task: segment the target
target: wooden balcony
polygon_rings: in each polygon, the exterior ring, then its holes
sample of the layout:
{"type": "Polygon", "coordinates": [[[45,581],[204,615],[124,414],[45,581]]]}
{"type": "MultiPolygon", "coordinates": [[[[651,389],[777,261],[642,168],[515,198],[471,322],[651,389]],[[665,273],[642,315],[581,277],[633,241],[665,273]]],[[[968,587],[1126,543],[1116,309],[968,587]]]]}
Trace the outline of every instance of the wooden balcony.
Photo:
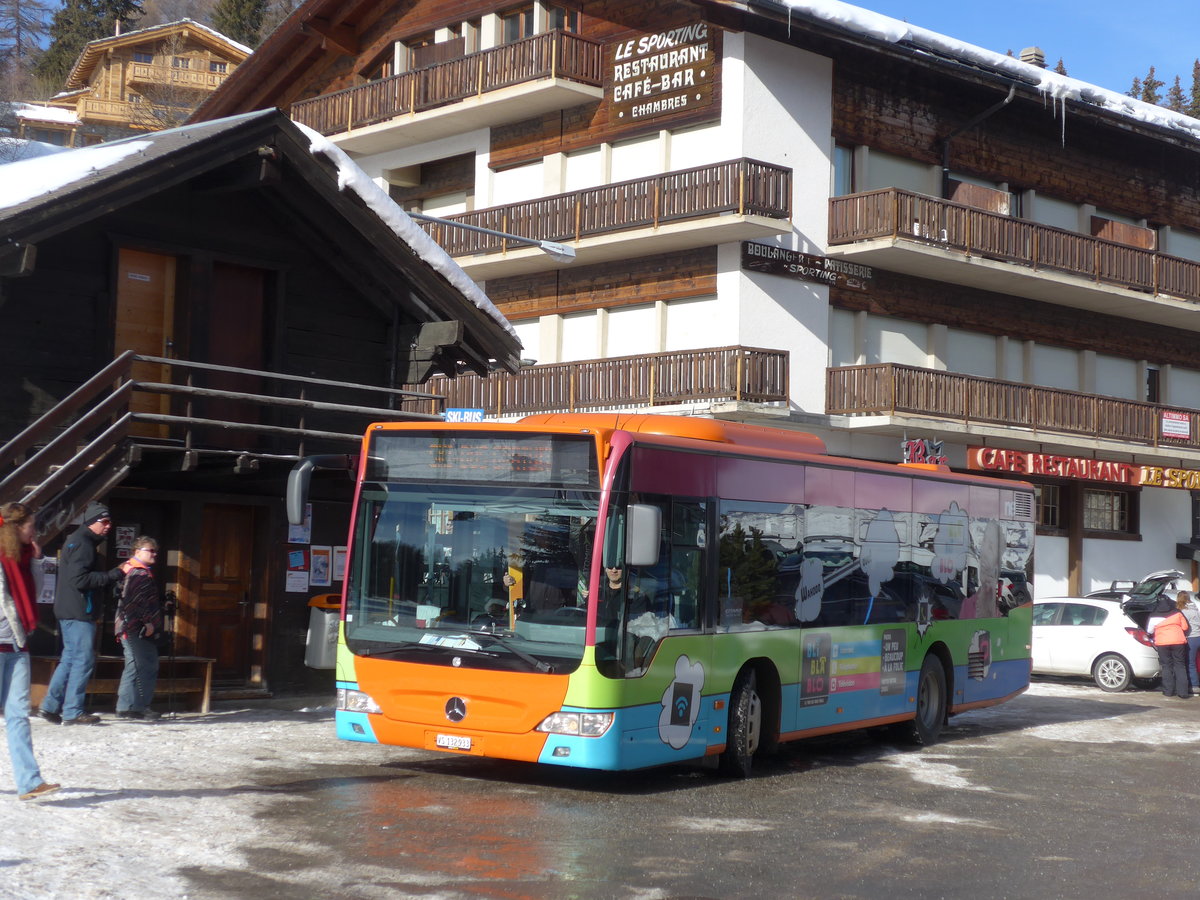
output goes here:
{"type": "Polygon", "coordinates": [[[516,373],[494,373],[484,377],[464,374],[452,379],[440,375],[413,389],[444,396],[429,412],[441,412],[443,407],[481,409],[492,418],[537,413],[639,408],[694,403],[742,402],[761,403],[787,401],[788,351],[733,346],[538,365],[523,368],[516,373]]]}
{"type": "Polygon", "coordinates": [[[516,121],[602,98],[602,44],[568,32],[552,31],[515,42],[296,103],[291,106],[291,118],[329,136],[347,151],[366,154],[413,144],[464,131],[516,121]]]}
{"type": "Polygon", "coordinates": [[[1200,449],[1200,411],[1036,386],[896,364],[877,364],[827,369],[825,411],[829,414],[862,415],[915,415],[952,420],[964,426],[986,424],[1043,433],[1047,432],[1155,446],[1188,449],[1200,449]],[[1161,430],[1162,412],[1186,413],[1190,421],[1191,440],[1164,437],[1161,430]]]}
{"type": "Polygon", "coordinates": [[[1113,241],[1074,232],[896,188],[891,188],[830,198],[830,255],[913,275],[1194,330],[1200,330],[1200,263],[1113,241]]]}
{"type": "MultiPolygon", "coordinates": [[[[792,171],[788,168],[743,158],[612,184],[446,217],[450,220],[533,239],[574,244],[579,265],[711,245],[776,234],[791,230],[792,171]]],[[[489,235],[434,223],[419,223],[475,280],[547,269],[555,264],[538,249],[489,235]]]]}
{"type": "MultiPolygon", "coordinates": [[[[151,85],[198,91],[213,91],[228,77],[229,72],[221,73],[198,69],[189,69],[135,62],[127,64],[126,71],[128,83],[141,87],[151,85]]],[[[207,66],[207,62],[200,60],[197,64],[207,66]]]]}

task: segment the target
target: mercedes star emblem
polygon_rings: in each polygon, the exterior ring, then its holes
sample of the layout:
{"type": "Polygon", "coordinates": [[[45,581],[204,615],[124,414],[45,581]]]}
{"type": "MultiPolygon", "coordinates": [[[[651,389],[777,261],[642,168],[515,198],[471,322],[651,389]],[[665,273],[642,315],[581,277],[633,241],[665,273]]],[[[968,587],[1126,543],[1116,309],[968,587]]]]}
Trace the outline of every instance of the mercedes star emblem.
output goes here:
{"type": "Polygon", "coordinates": [[[445,705],[445,714],[447,719],[452,722],[460,722],[466,717],[466,700],[456,696],[450,698],[445,705]]]}

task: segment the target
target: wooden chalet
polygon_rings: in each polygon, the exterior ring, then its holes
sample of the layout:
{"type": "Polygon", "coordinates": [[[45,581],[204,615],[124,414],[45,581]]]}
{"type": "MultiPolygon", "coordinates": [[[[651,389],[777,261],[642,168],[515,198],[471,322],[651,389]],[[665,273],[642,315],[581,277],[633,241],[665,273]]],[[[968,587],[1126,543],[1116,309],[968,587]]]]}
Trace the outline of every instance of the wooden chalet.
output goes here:
{"type": "MultiPolygon", "coordinates": [[[[440,418],[440,398],[398,388],[433,375],[517,369],[520,346],[505,320],[439,248],[403,229],[404,218],[385,196],[354,189],[354,167],[343,155],[322,148],[281,113],[269,110],[11,164],[0,170],[0,303],[4,311],[5,350],[0,359],[0,497],[32,503],[50,552],[88,499],[108,501],[117,527],[105,551],[113,564],[137,532],[153,535],[163,548],[158,577],[179,595],[176,652],[213,658],[219,688],[259,691],[331,684],[332,673],[307,670],[303,664],[311,596],[340,590],[340,581],[309,586],[306,574],[312,545],[335,547],[346,541],[350,482],[314,479],[311,533],[290,542],[282,500],[287,472],[301,455],[324,452],[355,453],[368,422],[394,418],[440,418]]],[[[56,652],[48,631],[37,636],[39,653],[56,652]]],[[[42,621],[52,629],[50,607],[43,606],[42,621]]]]}

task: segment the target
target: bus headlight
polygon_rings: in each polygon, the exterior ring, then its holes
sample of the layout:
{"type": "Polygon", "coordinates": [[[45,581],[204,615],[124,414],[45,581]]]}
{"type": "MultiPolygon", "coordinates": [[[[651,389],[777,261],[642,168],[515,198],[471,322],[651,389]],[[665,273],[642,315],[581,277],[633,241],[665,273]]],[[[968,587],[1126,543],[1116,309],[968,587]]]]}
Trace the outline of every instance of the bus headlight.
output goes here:
{"type": "Polygon", "coordinates": [[[559,711],[550,715],[537,726],[536,731],[547,733],[594,737],[604,735],[613,722],[614,714],[610,712],[605,713],[589,712],[580,713],[559,711]]]}
{"type": "Polygon", "coordinates": [[[376,701],[366,693],[357,690],[342,688],[337,688],[337,709],[354,712],[377,714],[382,713],[382,709],[376,701]]]}

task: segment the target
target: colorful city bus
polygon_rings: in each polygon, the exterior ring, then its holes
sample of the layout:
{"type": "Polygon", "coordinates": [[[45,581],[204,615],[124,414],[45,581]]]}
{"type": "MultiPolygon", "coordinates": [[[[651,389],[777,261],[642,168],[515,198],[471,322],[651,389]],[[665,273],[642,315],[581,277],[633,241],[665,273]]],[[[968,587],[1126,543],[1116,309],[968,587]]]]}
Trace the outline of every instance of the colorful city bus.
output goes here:
{"type": "Polygon", "coordinates": [[[312,457],[297,465],[288,488],[289,517],[300,516],[313,469],[357,463],[357,479],[336,661],[336,732],[341,739],[612,771],[694,760],[744,778],[757,757],[787,740],[887,724],[918,744],[934,742],[950,714],[1003,702],[1029,686],[1031,638],[1029,594],[1007,594],[1002,586],[1031,575],[1035,500],[1030,484],[955,473],[945,466],[878,463],[830,456],[820,438],[795,431],[695,417],[632,414],[552,414],[505,424],[391,423],[370,426],[359,457],[312,457]]]}

